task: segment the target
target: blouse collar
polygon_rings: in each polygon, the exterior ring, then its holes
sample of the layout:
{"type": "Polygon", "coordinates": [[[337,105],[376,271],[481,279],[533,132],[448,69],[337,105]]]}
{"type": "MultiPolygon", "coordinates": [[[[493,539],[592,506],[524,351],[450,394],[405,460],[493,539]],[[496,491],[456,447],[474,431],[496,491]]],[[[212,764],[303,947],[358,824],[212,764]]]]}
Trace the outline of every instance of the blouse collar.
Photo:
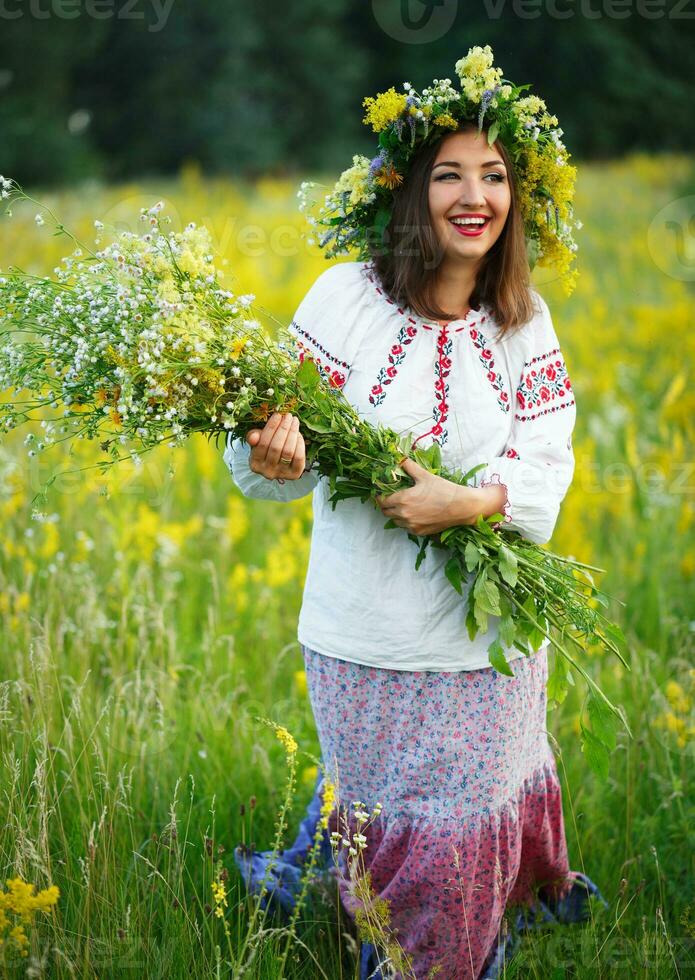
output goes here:
{"type": "Polygon", "coordinates": [[[405,317],[413,324],[429,330],[448,330],[452,329],[459,330],[466,326],[472,326],[484,319],[489,319],[490,313],[486,304],[481,303],[479,309],[470,309],[464,317],[452,320],[444,325],[434,321],[429,321],[417,315],[408,307],[400,307],[390,298],[385,290],[371,261],[363,262],[362,270],[372,288],[374,296],[378,297],[380,301],[389,304],[392,310],[405,317]]]}

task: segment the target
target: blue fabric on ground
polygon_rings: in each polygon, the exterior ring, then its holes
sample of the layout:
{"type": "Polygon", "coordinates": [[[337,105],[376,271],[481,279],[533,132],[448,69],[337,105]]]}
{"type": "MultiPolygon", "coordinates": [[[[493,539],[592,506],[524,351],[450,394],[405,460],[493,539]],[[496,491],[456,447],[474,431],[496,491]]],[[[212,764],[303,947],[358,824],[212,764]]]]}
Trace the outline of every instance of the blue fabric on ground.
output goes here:
{"type": "MultiPolygon", "coordinates": [[[[296,897],[301,887],[302,867],[305,859],[314,842],[314,836],[320,816],[322,798],[320,790],[323,776],[320,771],[315,784],[313,797],[308,805],[294,842],[290,847],[282,850],[277,854],[271,850],[257,852],[242,845],[235,848],[234,859],[242,875],[249,894],[259,894],[263,886],[268,892],[261,899],[260,907],[264,910],[270,901],[270,910],[288,917],[294,906],[296,897]]],[[[332,865],[332,851],[328,832],[324,831],[315,867],[320,869],[332,865]]]]}

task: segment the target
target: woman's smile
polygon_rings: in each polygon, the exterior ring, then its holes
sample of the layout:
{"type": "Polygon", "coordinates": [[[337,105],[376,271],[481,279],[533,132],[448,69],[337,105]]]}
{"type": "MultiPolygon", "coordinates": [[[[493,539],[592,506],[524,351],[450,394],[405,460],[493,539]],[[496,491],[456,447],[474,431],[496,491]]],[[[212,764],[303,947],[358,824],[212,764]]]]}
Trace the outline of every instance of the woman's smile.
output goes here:
{"type": "Polygon", "coordinates": [[[484,233],[491,221],[491,216],[487,215],[475,215],[457,215],[448,219],[456,231],[461,235],[477,237],[484,233]]]}

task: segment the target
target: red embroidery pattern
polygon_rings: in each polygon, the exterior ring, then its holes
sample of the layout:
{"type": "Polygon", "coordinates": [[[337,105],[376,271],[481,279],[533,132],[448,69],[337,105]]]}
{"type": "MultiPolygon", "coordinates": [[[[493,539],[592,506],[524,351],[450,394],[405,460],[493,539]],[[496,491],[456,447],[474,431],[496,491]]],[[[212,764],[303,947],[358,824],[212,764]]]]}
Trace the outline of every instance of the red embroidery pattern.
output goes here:
{"type": "MultiPolygon", "coordinates": [[[[504,486],[507,496],[503,505],[504,520],[496,522],[491,525],[494,529],[498,529],[503,523],[508,523],[512,521],[511,509],[511,505],[508,498],[508,489],[506,484],[501,483],[500,474],[498,473],[493,473],[490,480],[482,480],[479,486],[481,487],[491,485],[500,485],[504,486]]],[[[509,450],[505,455],[509,456],[509,450]]]]}
{"type": "MultiPolygon", "coordinates": [[[[390,384],[395,379],[399,367],[405,359],[406,352],[405,347],[411,343],[417,334],[417,321],[408,315],[407,321],[400,330],[395,344],[391,347],[388,357],[389,365],[380,368],[377,378],[377,383],[372,387],[369,397],[370,403],[376,407],[382,403],[386,393],[383,386],[390,384]]],[[[384,300],[392,306],[396,306],[395,302],[385,293],[370,270],[366,263],[363,267],[364,273],[384,300]]],[[[399,307],[395,307],[402,316],[406,316],[405,311],[399,307]]]]}
{"type": "Polygon", "coordinates": [[[451,369],[452,340],[447,331],[448,327],[444,325],[440,329],[437,341],[438,358],[435,367],[435,381],[434,388],[436,401],[433,412],[435,423],[431,429],[414,440],[413,445],[425,436],[432,434],[434,442],[438,442],[441,447],[448,441],[448,431],[443,427],[448,417],[448,402],[449,386],[446,381],[451,369]]]}
{"type": "Polygon", "coordinates": [[[340,360],[334,356],[325,348],[307,331],[300,326],[297,322],[293,320],[288,328],[291,334],[293,329],[304,337],[315,347],[329,360],[340,367],[349,370],[350,366],[347,362],[340,360]]]}
{"type": "Polygon", "coordinates": [[[524,370],[521,381],[516,392],[516,401],[518,410],[515,414],[515,419],[519,421],[529,421],[560,410],[575,404],[572,387],[560,349],[555,348],[524,363],[524,370]]]}
{"type": "Polygon", "coordinates": [[[315,362],[320,371],[326,375],[331,386],[342,389],[346,382],[346,376],[341,372],[321,362],[320,358],[308,348],[303,345],[301,341],[295,340],[296,345],[299,349],[298,359],[300,364],[304,361],[305,357],[307,357],[315,362]]]}
{"type": "Polygon", "coordinates": [[[396,342],[391,348],[388,355],[389,366],[380,368],[378,375],[377,383],[373,385],[369,397],[370,403],[374,406],[380,405],[385,397],[384,386],[390,384],[397,375],[398,366],[404,361],[406,353],[405,347],[410,344],[417,334],[417,328],[409,321],[401,327],[396,342]]]}
{"type": "MultiPolygon", "coordinates": [[[[408,315],[384,292],[367,262],[363,267],[363,272],[384,300],[396,308],[401,316],[407,317],[406,322],[400,330],[396,342],[391,348],[388,355],[388,365],[380,368],[376,383],[371,389],[369,400],[372,405],[379,406],[386,396],[385,387],[394,380],[406,356],[406,346],[412,343],[420,327],[432,331],[433,326],[419,321],[408,315]]],[[[415,442],[430,434],[441,446],[447,442],[448,432],[445,426],[449,411],[448,401],[449,387],[445,380],[450,374],[452,363],[451,357],[453,346],[448,323],[440,328],[437,340],[438,357],[435,366],[435,403],[433,414],[435,421],[432,428],[418,437],[415,442]]],[[[498,403],[504,412],[509,412],[509,394],[504,388],[501,375],[495,370],[494,360],[486,339],[480,332],[479,327],[487,318],[483,313],[477,321],[456,328],[454,332],[467,329],[474,344],[478,350],[489,381],[497,394],[498,403]]]]}
{"type": "MultiPolygon", "coordinates": [[[[510,411],[509,396],[503,385],[501,376],[495,369],[495,363],[487,340],[476,326],[470,328],[469,334],[474,345],[478,351],[480,360],[486,371],[488,380],[497,394],[497,402],[505,413],[510,411]]],[[[481,323],[486,319],[483,315],[481,323]]]]}
{"type": "Polygon", "coordinates": [[[335,357],[295,321],[292,321],[288,329],[298,351],[298,359],[301,364],[306,356],[312,359],[326,376],[333,387],[342,388],[346,382],[347,375],[342,371],[323,363],[321,358],[316,355],[313,350],[293,335],[293,331],[303,336],[315,348],[321,352],[326,359],[349,372],[350,364],[335,357]]]}

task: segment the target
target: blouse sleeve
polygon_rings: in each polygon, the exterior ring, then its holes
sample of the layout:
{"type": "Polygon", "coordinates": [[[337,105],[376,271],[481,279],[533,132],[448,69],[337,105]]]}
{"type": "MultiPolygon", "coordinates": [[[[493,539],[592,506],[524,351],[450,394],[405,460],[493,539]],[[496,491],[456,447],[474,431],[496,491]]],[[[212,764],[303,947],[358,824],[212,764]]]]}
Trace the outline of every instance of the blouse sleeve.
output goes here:
{"type": "MultiPolygon", "coordinates": [[[[292,339],[290,353],[300,363],[309,355],[334,388],[343,389],[349,375],[356,337],[350,329],[359,306],[360,286],[358,263],[349,262],[332,266],[321,273],[307,292],[296,311],[287,330],[292,339]]],[[[236,484],[245,496],[280,501],[292,501],[313,491],[321,478],[314,468],[306,470],[298,480],[269,479],[252,471],[249,466],[250,447],[245,439],[232,439],[229,433],[223,458],[236,484]]]]}
{"type": "Polygon", "coordinates": [[[514,415],[510,435],[503,454],[492,459],[476,475],[478,487],[495,483],[505,485],[507,498],[504,507],[504,526],[516,531],[532,542],[542,544],[550,540],[558,518],[560,506],[573,480],[575,463],[572,445],[572,435],[576,419],[575,397],[547,304],[539,294],[535,293],[541,311],[531,321],[514,396],[514,415]]]}

